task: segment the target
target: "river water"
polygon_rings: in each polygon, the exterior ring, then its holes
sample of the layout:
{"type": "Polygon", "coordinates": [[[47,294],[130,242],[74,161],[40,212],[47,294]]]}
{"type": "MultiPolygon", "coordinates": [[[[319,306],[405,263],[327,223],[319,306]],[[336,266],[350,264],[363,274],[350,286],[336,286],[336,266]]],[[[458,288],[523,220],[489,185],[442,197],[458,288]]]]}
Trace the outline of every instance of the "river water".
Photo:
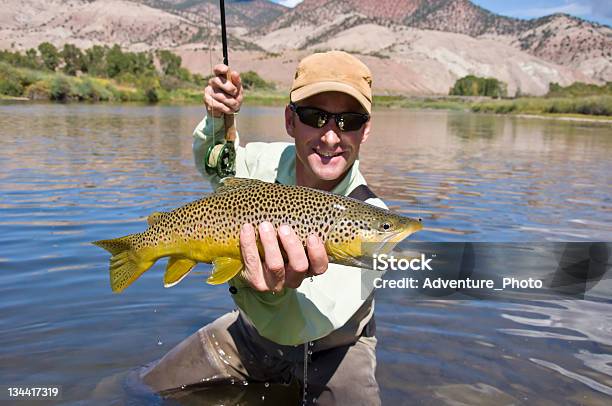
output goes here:
{"type": "MultiPolygon", "coordinates": [[[[127,372],[156,359],[194,331],[234,307],[227,290],[202,282],[211,267],[202,264],[176,288],[164,289],[161,282],[164,264],[158,264],[121,295],[111,293],[108,283],[108,255],[89,242],[143,230],[148,214],[177,207],[212,191],[192,165],[191,132],[203,113],[202,107],[20,104],[3,104],[0,113],[0,385],[62,385],[62,404],[195,404],[194,396],[171,400],[132,394],[121,381],[127,372]]],[[[551,241],[612,241],[612,125],[605,124],[434,111],[379,110],[374,113],[372,135],[361,151],[361,169],[374,190],[393,210],[423,219],[426,229],[414,236],[421,241],[532,242],[551,241]]],[[[609,404],[612,400],[612,295],[600,300],[512,301],[381,300],[377,308],[377,376],[384,404],[609,404]]],[[[280,108],[245,107],[237,118],[242,141],[286,141],[280,108]]],[[[204,404],[253,403],[274,398],[282,389],[260,386],[245,397],[245,388],[207,390],[196,399],[204,404]]]]}

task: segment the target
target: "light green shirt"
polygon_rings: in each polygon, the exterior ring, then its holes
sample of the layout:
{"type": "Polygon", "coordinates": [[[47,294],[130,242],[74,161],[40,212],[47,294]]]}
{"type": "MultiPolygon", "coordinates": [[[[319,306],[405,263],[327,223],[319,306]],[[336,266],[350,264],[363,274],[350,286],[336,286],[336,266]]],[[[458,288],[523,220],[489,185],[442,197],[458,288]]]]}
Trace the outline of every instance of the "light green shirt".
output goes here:
{"type": "MultiPolygon", "coordinates": [[[[351,319],[358,309],[372,298],[364,299],[362,288],[361,269],[335,264],[329,264],[328,270],[322,275],[304,280],[300,287],[293,289],[287,288],[277,294],[256,292],[238,277],[229,282],[238,288],[238,292],[232,296],[236,304],[249,319],[262,336],[279,344],[288,345],[296,345],[321,338],[346,325],[355,325],[356,334],[360,334],[361,330],[373,315],[373,305],[367,315],[358,320],[351,319]]],[[[250,178],[290,185],[296,185],[295,165],[296,161],[295,145],[291,143],[276,142],[272,143],[252,142],[242,147],[237,136],[235,144],[236,150],[236,177],[250,178]]],[[[194,132],[193,152],[196,166],[202,175],[210,181],[216,190],[220,179],[215,175],[210,175],[206,172],[204,164],[207,150],[213,142],[213,126],[216,140],[224,140],[224,127],[223,118],[204,118],[197,126],[194,132]]],[[[347,174],[332,192],[345,196],[358,186],[367,183],[359,171],[359,163],[357,159],[347,174]]],[[[365,202],[381,207],[386,208],[385,204],[378,198],[372,198],[365,202]]]]}

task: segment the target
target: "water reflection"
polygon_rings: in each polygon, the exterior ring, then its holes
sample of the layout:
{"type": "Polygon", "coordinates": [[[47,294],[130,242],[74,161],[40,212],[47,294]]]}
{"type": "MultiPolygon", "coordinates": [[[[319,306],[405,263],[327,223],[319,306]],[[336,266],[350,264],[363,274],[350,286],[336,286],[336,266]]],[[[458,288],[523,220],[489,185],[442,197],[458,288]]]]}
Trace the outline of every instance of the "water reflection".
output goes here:
{"type": "MultiPolygon", "coordinates": [[[[87,402],[103,377],[116,376],[162,356],[182,339],[234,306],[226,291],[203,283],[210,266],[202,265],[175,289],[163,289],[160,282],[164,264],[158,264],[124,295],[112,295],[108,285],[107,255],[89,244],[93,240],[141,230],[149,213],[179,206],[211,191],[193,167],[190,134],[203,113],[201,107],[21,104],[0,106],[0,332],[1,383],[62,384],[65,403],[87,402]]],[[[415,236],[428,241],[612,240],[611,128],[607,125],[430,111],[375,111],[372,138],[362,147],[361,166],[374,191],[400,212],[424,218],[427,230],[415,236]]],[[[545,398],[551,403],[609,404],[611,382],[612,326],[610,303],[590,300],[548,303],[430,302],[405,301],[399,298],[378,304],[378,377],[384,403],[527,403],[545,398]]],[[[280,108],[244,108],[237,119],[243,141],[286,140],[280,108]]],[[[138,403],[138,396],[119,394],[112,385],[95,393],[111,403],[138,403]]],[[[150,403],[164,404],[163,399],[146,399],[150,403]]]]}

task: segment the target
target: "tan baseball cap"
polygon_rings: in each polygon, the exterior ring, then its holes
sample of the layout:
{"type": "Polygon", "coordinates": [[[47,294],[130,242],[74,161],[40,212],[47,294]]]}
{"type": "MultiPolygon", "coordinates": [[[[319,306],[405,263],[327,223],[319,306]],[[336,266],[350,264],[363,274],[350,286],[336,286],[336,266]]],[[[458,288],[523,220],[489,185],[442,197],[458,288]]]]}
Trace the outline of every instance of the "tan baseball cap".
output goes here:
{"type": "Polygon", "coordinates": [[[322,53],[315,53],[302,59],[297,68],[290,94],[290,102],[296,102],[322,92],[332,91],[343,92],[355,98],[365,108],[367,112],[371,114],[372,95],[371,91],[372,77],[371,72],[365,64],[355,57],[343,51],[330,51],[322,53]]]}

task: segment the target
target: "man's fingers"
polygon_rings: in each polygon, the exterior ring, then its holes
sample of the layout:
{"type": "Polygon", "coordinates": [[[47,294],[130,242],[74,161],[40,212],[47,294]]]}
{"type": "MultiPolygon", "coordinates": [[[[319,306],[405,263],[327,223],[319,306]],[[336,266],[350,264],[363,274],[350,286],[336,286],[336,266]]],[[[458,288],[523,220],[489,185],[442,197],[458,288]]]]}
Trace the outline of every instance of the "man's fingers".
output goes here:
{"type": "Polygon", "coordinates": [[[205,101],[206,107],[209,112],[212,112],[215,117],[220,117],[224,114],[231,114],[231,109],[223,104],[217,101],[209,95],[205,95],[205,101]]]}
{"type": "Polygon", "coordinates": [[[236,71],[232,71],[231,76],[231,80],[232,82],[236,87],[239,91],[242,87],[242,84],[240,74],[236,71]]]}
{"type": "Polygon", "coordinates": [[[218,64],[213,67],[213,71],[214,75],[219,76],[224,76],[226,75],[229,68],[227,65],[223,64],[218,64]]]}
{"type": "Polygon", "coordinates": [[[221,90],[229,95],[234,97],[238,95],[238,88],[230,81],[229,81],[224,77],[215,76],[209,80],[209,84],[215,91],[221,90]]]}
{"type": "Polygon", "coordinates": [[[276,231],[271,223],[267,222],[264,222],[259,225],[259,232],[260,240],[262,244],[264,252],[264,261],[265,265],[264,270],[264,277],[269,288],[274,291],[280,291],[284,285],[285,275],[285,269],[284,262],[278,242],[276,231]]]}
{"type": "Polygon", "coordinates": [[[264,279],[263,270],[257,246],[255,230],[251,224],[244,224],[240,233],[240,243],[242,258],[245,268],[243,275],[252,288],[258,291],[267,291],[268,287],[264,279]]]}
{"type": "Polygon", "coordinates": [[[211,87],[207,87],[205,90],[204,100],[207,108],[210,112],[212,110],[215,116],[219,117],[224,114],[228,114],[235,113],[239,109],[240,103],[239,101],[233,98],[229,97],[224,93],[220,91],[216,93],[211,87]]]}
{"type": "Polygon", "coordinates": [[[307,240],[307,248],[309,263],[309,273],[313,275],[318,275],[322,274],[327,271],[329,263],[328,257],[323,242],[315,235],[310,235],[307,240]]]}
{"type": "Polygon", "coordinates": [[[223,104],[228,107],[231,111],[235,111],[239,108],[239,103],[237,99],[231,96],[229,96],[224,92],[220,91],[216,91],[212,93],[212,97],[218,102],[223,104]]]}
{"type": "Polygon", "coordinates": [[[285,286],[291,288],[296,288],[300,286],[309,268],[308,258],[301,241],[293,230],[287,225],[281,225],[279,228],[279,237],[288,258],[288,262],[285,274],[285,286]]]}

